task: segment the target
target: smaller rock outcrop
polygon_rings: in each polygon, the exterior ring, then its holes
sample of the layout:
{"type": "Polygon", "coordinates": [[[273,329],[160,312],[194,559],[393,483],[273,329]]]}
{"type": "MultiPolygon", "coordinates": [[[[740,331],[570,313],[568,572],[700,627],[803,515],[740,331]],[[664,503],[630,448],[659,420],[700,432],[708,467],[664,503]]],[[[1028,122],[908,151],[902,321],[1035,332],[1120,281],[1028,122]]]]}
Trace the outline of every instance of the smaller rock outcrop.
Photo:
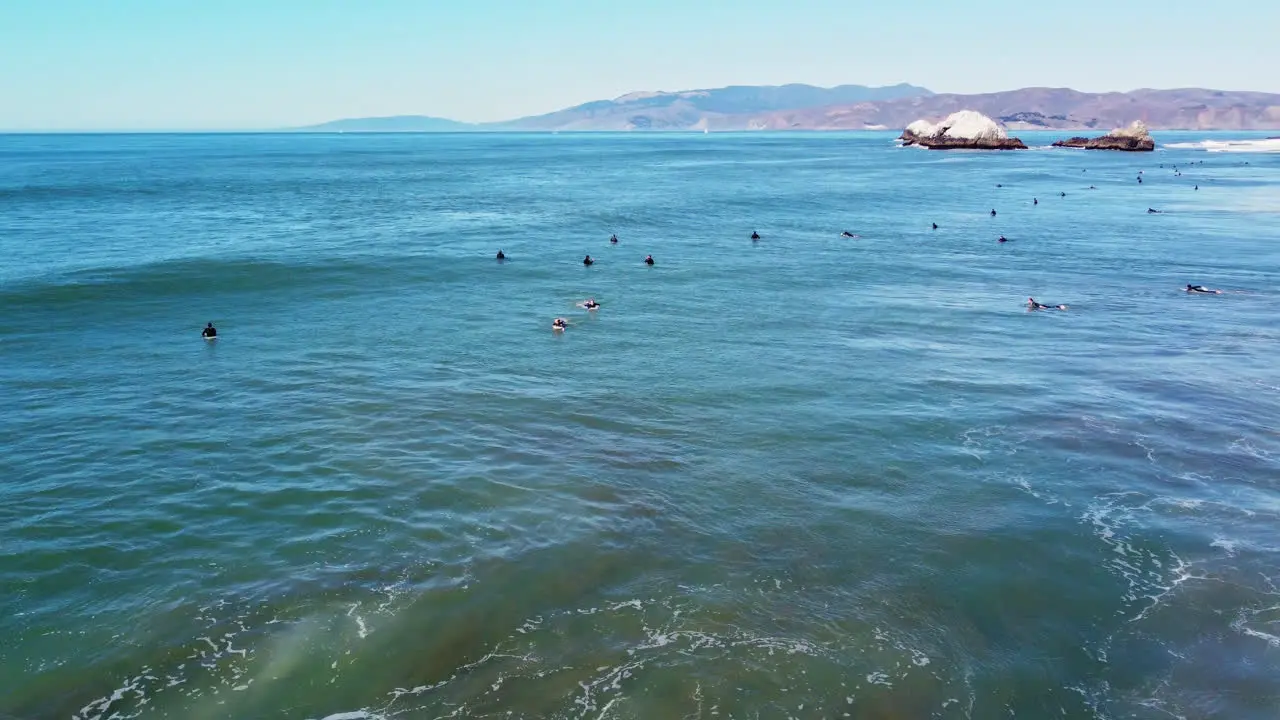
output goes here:
{"type": "Polygon", "coordinates": [[[1053,143],[1055,147],[1081,148],[1092,150],[1114,150],[1135,152],[1154,151],[1155,143],[1145,124],[1140,121],[1135,121],[1130,127],[1117,129],[1106,135],[1096,138],[1075,137],[1053,143]]]}
{"type": "Polygon", "coordinates": [[[1008,137],[1006,130],[992,119],[975,111],[960,111],[935,124],[923,119],[910,123],[900,136],[903,146],[917,145],[931,149],[975,149],[994,150],[1027,149],[1020,139],[1008,137]]]}

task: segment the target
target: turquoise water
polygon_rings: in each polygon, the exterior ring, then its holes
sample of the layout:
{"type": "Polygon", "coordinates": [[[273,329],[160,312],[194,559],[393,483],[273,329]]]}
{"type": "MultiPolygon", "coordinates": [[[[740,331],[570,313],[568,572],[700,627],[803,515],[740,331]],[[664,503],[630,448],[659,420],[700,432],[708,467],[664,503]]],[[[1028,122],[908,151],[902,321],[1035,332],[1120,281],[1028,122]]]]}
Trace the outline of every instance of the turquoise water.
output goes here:
{"type": "Polygon", "coordinates": [[[1280,157],[1168,149],[1145,155],[1050,151],[952,155],[894,147],[891,135],[207,136],[0,136],[0,714],[20,718],[1269,718],[1280,713],[1280,326],[1280,157]],[[1067,312],[1026,312],[1026,297],[1071,306],[1067,312]],[[1224,288],[1223,296],[1187,296],[1186,282],[1224,288]],[[221,330],[215,344],[198,337],[208,320],[221,330]],[[549,330],[556,315],[574,323],[563,335],[549,330]],[[588,296],[603,304],[595,314],[574,307],[588,296]]]}

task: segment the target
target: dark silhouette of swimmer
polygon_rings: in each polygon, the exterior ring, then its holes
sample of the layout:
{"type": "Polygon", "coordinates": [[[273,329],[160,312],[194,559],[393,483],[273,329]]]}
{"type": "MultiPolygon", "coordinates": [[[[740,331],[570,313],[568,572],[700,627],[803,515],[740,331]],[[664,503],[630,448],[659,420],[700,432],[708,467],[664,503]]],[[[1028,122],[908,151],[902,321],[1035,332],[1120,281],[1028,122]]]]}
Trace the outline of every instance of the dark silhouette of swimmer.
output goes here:
{"type": "Polygon", "coordinates": [[[997,211],[994,209],[992,209],[990,214],[993,218],[994,217],[997,215],[997,211]]]}
{"type": "Polygon", "coordinates": [[[590,310],[594,310],[599,308],[601,305],[592,298],[588,298],[582,305],[583,308],[590,310]]]}
{"type": "Polygon", "coordinates": [[[857,238],[860,237],[848,231],[844,231],[841,233],[841,237],[850,238],[857,238]]]}
{"type": "Polygon", "coordinates": [[[998,188],[1002,188],[1003,186],[1003,185],[998,183],[996,186],[998,188]]]}
{"type": "Polygon", "coordinates": [[[1152,208],[1148,208],[1147,213],[1150,214],[1158,214],[1163,212],[1152,208]]]}
{"type": "Polygon", "coordinates": [[[1199,184],[1195,185],[1194,190],[1198,191],[1198,185],[1199,184]]]}
{"type": "Polygon", "coordinates": [[[217,330],[210,321],[202,331],[202,337],[208,339],[212,339],[217,337],[217,330]]]}
{"type": "Polygon", "coordinates": [[[1138,176],[1137,180],[1138,184],[1142,184],[1143,182],[1143,180],[1141,176],[1138,176]]]}
{"type": "Polygon", "coordinates": [[[610,239],[610,243],[612,244],[616,244],[619,242],[617,237],[616,234],[612,234],[610,239]]]}
{"type": "Polygon", "coordinates": [[[1031,310],[1053,310],[1051,309],[1064,310],[1068,309],[1066,305],[1048,305],[1042,304],[1034,300],[1034,298],[1028,298],[1028,309],[1031,310]]]}
{"type": "Polygon", "coordinates": [[[932,223],[932,228],[933,230],[937,230],[938,229],[938,225],[936,223],[932,223]]]}
{"type": "Polygon", "coordinates": [[[1186,292],[1190,293],[1211,294],[1222,294],[1222,290],[1210,289],[1200,285],[1196,285],[1188,284],[1186,287],[1186,292]]]}
{"type": "Polygon", "coordinates": [[[1038,207],[1038,198],[1033,198],[1033,205],[1037,205],[1038,207]]]}
{"type": "Polygon", "coordinates": [[[590,255],[587,255],[583,261],[584,266],[591,266],[594,262],[590,255]]]}
{"type": "Polygon", "coordinates": [[[1095,190],[1097,189],[1096,186],[1091,185],[1088,189],[1091,190],[1095,190]]]}
{"type": "Polygon", "coordinates": [[[553,326],[553,330],[562,331],[567,328],[567,321],[562,318],[554,318],[552,326],[553,326]]]}
{"type": "Polygon", "coordinates": [[[751,235],[751,239],[754,240],[759,240],[760,238],[759,234],[757,232],[753,231],[751,235]]]}
{"type": "Polygon", "coordinates": [[[646,265],[653,266],[655,262],[651,255],[647,255],[644,261],[646,265]]]}
{"type": "Polygon", "coordinates": [[[506,257],[504,252],[500,249],[495,256],[497,260],[505,260],[506,257]]]}
{"type": "Polygon", "coordinates": [[[1008,241],[1006,237],[1002,235],[996,240],[1000,243],[1004,243],[1008,241]]]}
{"type": "Polygon", "coordinates": [[[1060,195],[1062,197],[1066,197],[1066,193],[1065,192],[1061,192],[1060,195]]]}

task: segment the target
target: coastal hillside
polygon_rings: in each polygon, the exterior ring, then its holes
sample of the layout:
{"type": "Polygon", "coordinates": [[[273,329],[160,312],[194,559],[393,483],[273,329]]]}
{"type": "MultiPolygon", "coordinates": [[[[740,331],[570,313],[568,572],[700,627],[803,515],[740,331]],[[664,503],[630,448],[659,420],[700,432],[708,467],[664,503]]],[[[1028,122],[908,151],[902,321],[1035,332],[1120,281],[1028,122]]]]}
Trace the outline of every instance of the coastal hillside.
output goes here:
{"type": "Polygon", "coordinates": [[[837,105],[926,98],[933,94],[928,89],[908,84],[880,87],[849,85],[825,88],[801,84],[790,84],[779,86],[734,86],[673,92],[635,92],[610,100],[594,101],[555,112],[496,124],[499,129],[549,130],[677,130],[731,126],[755,115],[786,111],[807,110],[837,105]]]}
{"type": "Polygon", "coordinates": [[[1200,89],[1144,90],[1121,93],[1085,93],[1069,89],[1028,88],[1011,91],[976,95],[942,94],[869,103],[842,104],[821,108],[774,112],[724,119],[722,129],[760,129],[835,130],[902,127],[920,118],[938,119],[960,110],[974,110],[998,120],[1013,130],[1057,129],[1109,129],[1140,120],[1154,130],[1268,130],[1280,128],[1280,94],[1200,89]]]}
{"type": "Polygon", "coordinates": [[[636,92],[615,99],[590,102],[548,114],[495,123],[473,124],[426,116],[405,116],[345,119],[295,130],[307,132],[421,132],[500,131],[638,131],[841,130],[900,129],[919,118],[935,121],[961,110],[974,110],[999,121],[1012,130],[1101,130],[1127,126],[1138,119],[1154,130],[1280,130],[1280,94],[1203,89],[1137,90],[1129,92],[1087,93],[1065,88],[1030,88],[986,94],[936,94],[918,86],[902,84],[886,87],[851,85],[823,88],[806,85],[742,86],[675,92],[636,92]]]}

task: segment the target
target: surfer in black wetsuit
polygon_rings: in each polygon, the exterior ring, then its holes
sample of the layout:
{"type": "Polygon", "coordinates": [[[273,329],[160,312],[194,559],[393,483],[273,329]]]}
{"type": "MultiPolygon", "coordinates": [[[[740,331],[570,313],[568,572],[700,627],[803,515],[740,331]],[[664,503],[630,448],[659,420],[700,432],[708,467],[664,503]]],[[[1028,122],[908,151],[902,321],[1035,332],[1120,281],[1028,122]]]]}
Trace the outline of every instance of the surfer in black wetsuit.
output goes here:
{"type": "Polygon", "coordinates": [[[1186,292],[1190,293],[1211,294],[1222,294],[1222,290],[1210,289],[1200,285],[1196,285],[1188,284],[1186,287],[1186,292]]]}
{"type": "Polygon", "coordinates": [[[594,262],[590,255],[587,255],[583,261],[584,266],[591,266],[594,262]]]}
{"type": "Polygon", "coordinates": [[[505,260],[506,257],[504,252],[500,249],[495,256],[497,260],[505,260]]]}
{"type": "Polygon", "coordinates": [[[1060,196],[1065,198],[1066,197],[1066,193],[1064,192],[1060,192],[1060,196]]]}
{"type": "Polygon", "coordinates": [[[1028,298],[1028,308],[1031,310],[1053,310],[1051,309],[1064,310],[1068,309],[1066,305],[1047,305],[1039,303],[1032,298],[1028,298]]]}
{"type": "Polygon", "coordinates": [[[848,238],[858,238],[859,236],[852,233],[848,231],[844,231],[841,233],[841,237],[848,238]]]}
{"type": "Polygon", "coordinates": [[[655,262],[651,255],[647,255],[644,261],[645,265],[654,266],[655,262]]]}
{"type": "Polygon", "coordinates": [[[760,239],[759,233],[754,231],[751,235],[751,240],[755,241],[760,239]]]}
{"type": "Polygon", "coordinates": [[[991,216],[994,217],[997,215],[997,211],[994,209],[992,209],[990,213],[991,216]]]}
{"type": "Polygon", "coordinates": [[[1008,241],[1006,237],[1002,235],[1000,236],[999,236],[997,241],[1000,243],[1004,243],[1008,241]]]}
{"type": "Polygon", "coordinates": [[[610,239],[610,243],[612,244],[616,244],[619,242],[618,237],[614,234],[612,234],[610,239]]]}
{"type": "Polygon", "coordinates": [[[555,318],[553,321],[553,330],[562,331],[567,328],[567,321],[562,318],[555,318]]]}
{"type": "Polygon", "coordinates": [[[206,339],[213,339],[217,337],[217,330],[210,321],[202,331],[202,337],[206,339]]]}
{"type": "Polygon", "coordinates": [[[581,305],[584,309],[591,310],[595,310],[599,308],[600,304],[596,302],[593,298],[589,298],[581,305]]]}
{"type": "Polygon", "coordinates": [[[1033,198],[1033,205],[1037,205],[1038,207],[1038,198],[1033,198]]]}
{"type": "Polygon", "coordinates": [[[932,228],[933,230],[937,230],[938,229],[938,225],[936,223],[932,223],[932,228]]]}
{"type": "Polygon", "coordinates": [[[1150,214],[1158,214],[1163,212],[1152,208],[1148,208],[1147,213],[1150,214]]]}

